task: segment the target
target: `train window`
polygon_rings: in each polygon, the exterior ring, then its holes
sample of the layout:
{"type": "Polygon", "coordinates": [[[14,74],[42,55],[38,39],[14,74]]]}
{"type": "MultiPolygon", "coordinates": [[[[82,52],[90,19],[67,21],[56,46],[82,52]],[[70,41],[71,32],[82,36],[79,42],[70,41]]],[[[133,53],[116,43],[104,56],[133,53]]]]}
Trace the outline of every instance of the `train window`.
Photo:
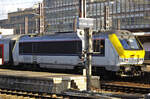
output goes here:
{"type": "Polygon", "coordinates": [[[94,40],[93,43],[93,51],[96,52],[100,52],[99,56],[100,55],[101,56],[105,56],[105,40],[94,40]]]}
{"type": "Polygon", "coordinates": [[[32,43],[30,42],[24,42],[22,43],[23,42],[19,43],[19,54],[29,54],[33,52],[32,49],[32,43]]]}
{"type": "Polygon", "coordinates": [[[25,43],[20,43],[19,48],[20,55],[21,54],[32,54],[30,53],[35,54],[81,54],[82,50],[82,45],[81,41],[57,41],[53,42],[35,42],[29,43],[31,42],[25,43]]]}
{"type": "Polygon", "coordinates": [[[0,47],[0,58],[2,58],[2,47],[0,47]]]}
{"type": "Polygon", "coordinates": [[[43,53],[47,54],[45,53],[49,54],[47,53],[52,54],[76,54],[80,52],[81,52],[81,50],[82,48],[80,43],[76,41],[60,41],[62,42],[58,41],[56,42],[39,42],[37,45],[35,51],[34,49],[34,53],[42,53],[45,54],[43,53]]]}
{"type": "Polygon", "coordinates": [[[141,46],[137,39],[133,38],[127,38],[129,39],[123,38],[121,38],[120,41],[121,43],[124,48],[124,49],[129,50],[139,50],[143,48],[141,46]]]}

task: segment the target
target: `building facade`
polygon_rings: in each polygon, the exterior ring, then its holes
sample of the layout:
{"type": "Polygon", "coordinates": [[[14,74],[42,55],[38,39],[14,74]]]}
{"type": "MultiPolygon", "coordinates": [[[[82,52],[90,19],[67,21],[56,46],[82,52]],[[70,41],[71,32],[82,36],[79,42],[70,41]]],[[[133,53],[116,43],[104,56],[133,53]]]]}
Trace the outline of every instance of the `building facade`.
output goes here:
{"type": "Polygon", "coordinates": [[[46,30],[49,32],[60,32],[71,31],[73,30],[74,20],[78,15],[78,2],[80,1],[76,0],[44,0],[43,3],[44,1],[45,15],[45,23],[49,25],[48,29],[46,30]]]}
{"type": "MultiPolygon", "coordinates": [[[[0,27],[5,28],[13,28],[15,32],[15,34],[36,33],[37,31],[41,33],[41,32],[45,31],[48,34],[58,32],[63,32],[76,31],[77,21],[76,19],[79,17],[79,0],[43,0],[42,7],[29,8],[22,10],[18,10],[17,12],[13,12],[8,14],[8,19],[6,20],[0,20],[0,27]],[[37,13],[39,11],[38,8],[39,8],[41,12],[37,13]]],[[[106,5],[109,9],[109,22],[111,26],[112,29],[126,29],[132,31],[150,31],[150,2],[149,0],[87,0],[87,17],[89,18],[93,18],[96,20],[95,23],[94,30],[100,30],[104,29],[105,21],[104,23],[105,17],[105,13],[104,13],[106,5]]]]}
{"type": "MultiPolygon", "coordinates": [[[[150,4],[149,0],[114,0],[112,3],[112,0],[87,0],[87,17],[96,19],[94,30],[99,30],[103,29],[105,16],[104,10],[106,6],[109,6],[110,22],[111,25],[112,23],[112,29],[125,29],[133,31],[149,31],[150,25],[150,4]]],[[[79,0],[44,0],[45,18],[45,24],[49,26],[47,30],[49,32],[61,32],[74,31],[74,23],[79,14],[79,0]]]]}
{"type": "Polygon", "coordinates": [[[39,15],[35,13],[37,13],[37,8],[28,8],[26,9],[18,9],[18,11],[10,13],[8,13],[8,19],[2,20],[0,20],[0,27],[3,28],[13,28],[14,30],[14,34],[21,34],[34,33],[38,31],[39,29],[39,15]]]}

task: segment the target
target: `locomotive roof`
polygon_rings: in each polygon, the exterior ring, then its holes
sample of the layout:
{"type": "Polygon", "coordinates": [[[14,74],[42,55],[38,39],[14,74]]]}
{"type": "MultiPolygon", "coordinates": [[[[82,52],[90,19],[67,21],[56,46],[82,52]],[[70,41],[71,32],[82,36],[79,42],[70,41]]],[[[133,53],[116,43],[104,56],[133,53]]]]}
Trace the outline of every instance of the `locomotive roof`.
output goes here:
{"type": "MultiPolygon", "coordinates": [[[[20,42],[27,42],[34,41],[32,42],[36,41],[34,42],[39,41],[69,41],[76,40],[80,40],[80,39],[77,35],[76,33],[66,33],[64,34],[58,34],[50,35],[38,36],[32,37],[28,35],[26,35],[20,38],[20,42]]],[[[104,36],[97,35],[92,37],[96,38],[99,38],[104,39],[104,36]]]]}

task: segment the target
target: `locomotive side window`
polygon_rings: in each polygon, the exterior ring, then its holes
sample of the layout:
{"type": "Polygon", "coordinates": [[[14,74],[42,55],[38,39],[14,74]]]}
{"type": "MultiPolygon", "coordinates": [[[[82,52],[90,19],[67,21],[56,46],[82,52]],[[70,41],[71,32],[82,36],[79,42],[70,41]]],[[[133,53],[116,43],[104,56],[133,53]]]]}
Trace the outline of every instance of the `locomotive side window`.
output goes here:
{"type": "Polygon", "coordinates": [[[81,41],[51,41],[49,42],[36,42],[20,43],[19,46],[19,50],[20,54],[32,54],[30,53],[35,54],[81,54],[82,50],[82,45],[81,41]]]}
{"type": "Polygon", "coordinates": [[[40,53],[47,54],[45,53],[50,54],[76,54],[82,51],[81,50],[82,46],[81,48],[81,43],[78,41],[63,41],[59,42],[61,41],[57,41],[55,42],[38,42],[37,46],[36,47],[36,48],[33,53],[40,53]]]}
{"type": "Polygon", "coordinates": [[[100,52],[99,56],[100,55],[101,56],[105,56],[105,40],[94,40],[93,43],[93,51],[96,52],[100,52]]]}
{"type": "Polygon", "coordinates": [[[32,45],[34,45],[30,42],[26,42],[22,43],[19,43],[19,53],[22,54],[31,54],[33,52],[32,49],[32,45]]]}

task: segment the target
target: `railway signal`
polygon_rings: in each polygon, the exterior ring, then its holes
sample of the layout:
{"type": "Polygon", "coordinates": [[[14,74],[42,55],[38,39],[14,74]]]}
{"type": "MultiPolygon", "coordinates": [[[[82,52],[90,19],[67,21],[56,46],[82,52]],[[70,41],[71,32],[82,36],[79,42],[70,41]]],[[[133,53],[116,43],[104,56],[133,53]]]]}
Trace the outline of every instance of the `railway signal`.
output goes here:
{"type": "Polygon", "coordinates": [[[87,87],[87,91],[91,91],[91,84],[92,68],[92,52],[93,54],[92,45],[93,47],[92,40],[92,28],[94,25],[94,19],[90,18],[86,18],[86,0],[79,0],[79,18],[77,24],[78,22],[78,28],[79,28],[84,31],[83,37],[84,41],[84,45],[83,52],[82,51],[84,58],[85,62],[84,60],[85,69],[82,71],[86,70],[87,87]]]}
{"type": "MultiPolygon", "coordinates": [[[[90,91],[91,89],[91,84],[92,68],[92,54],[98,54],[101,52],[93,52],[92,34],[93,33],[92,30],[93,26],[94,28],[94,23],[95,19],[91,18],[87,18],[86,15],[87,12],[85,11],[87,11],[86,6],[86,2],[88,1],[84,0],[79,0],[79,18],[76,20],[78,20],[77,23],[77,27],[81,30],[76,30],[79,31],[83,30],[84,31],[83,40],[84,38],[83,51],[82,53],[84,57],[85,70],[87,72],[85,73],[87,78],[87,91],[90,91]]],[[[109,14],[109,7],[106,7],[105,12],[105,30],[109,30],[110,29],[109,14]]],[[[93,0],[90,1],[93,2],[93,0]]],[[[83,71],[84,73],[84,70],[83,71]]]]}

